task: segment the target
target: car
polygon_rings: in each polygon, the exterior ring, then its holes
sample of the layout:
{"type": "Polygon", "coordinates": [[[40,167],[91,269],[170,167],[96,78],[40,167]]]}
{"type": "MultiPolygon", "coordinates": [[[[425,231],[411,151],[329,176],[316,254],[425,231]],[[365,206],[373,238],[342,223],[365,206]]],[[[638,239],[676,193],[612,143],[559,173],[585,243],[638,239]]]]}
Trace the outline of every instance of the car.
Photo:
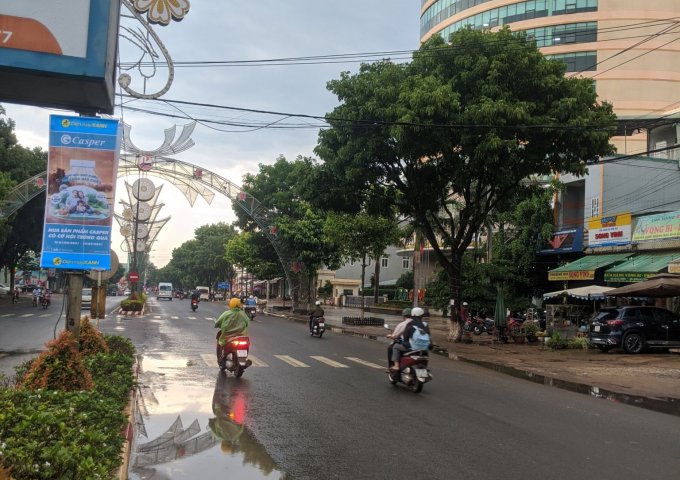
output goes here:
{"type": "Polygon", "coordinates": [[[605,353],[613,348],[621,347],[626,353],[637,354],[652,348],[663,348],[680,347],[680,316],[669,310],[660,307],[646,306],[603,307],[590,321],[588,342],[605,353]]]}
{"type": "Polygon", "coordinates": [[[34,291],[38,286],[34,284],[27,284],[20,286],[20,290],[25,293],[30,293],[34,291]]]}
{"type": "Polygon", "coordinates": [[[87,287],[82,289],[81,304],[81,309],[91,308],[92,300],[92,288],[87,287]]]}
{"type": "Polygon", "coordinates": [[[5,294],[9,294],[10,292],[10,287],[7,285],[3,283],[0,283],[0,294],[4,295],[5,294]]]}
{"type": "Polygon", "coordinates": [[[123,294],[125,296],[127,296],[131,294],[131,290],[130,289],[126,289],[123,294]]]}

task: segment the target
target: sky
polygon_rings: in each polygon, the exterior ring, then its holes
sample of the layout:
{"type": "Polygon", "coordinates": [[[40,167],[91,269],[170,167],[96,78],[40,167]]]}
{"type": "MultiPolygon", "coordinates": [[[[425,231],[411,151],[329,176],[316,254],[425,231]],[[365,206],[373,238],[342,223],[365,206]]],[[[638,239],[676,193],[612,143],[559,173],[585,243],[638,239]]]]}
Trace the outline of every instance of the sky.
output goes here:
{"type": "MultiPolygon", "coordinates": [[[[153,27],[177,65],[172,86],[160,100],[175,100],[263,111],[315,115],[324,115],[338,105],[337,98],[326,89],[326,82],[339,78],[341,71],[357,72],[361,61],[371,62],[387,56],[399,61],[406,59],[404,55],[382,55],[322,63],[271,65],[186,67],[181,62],[249,61],[300,57],[407,51],[418,49],[420,1],[416,0],[190,0],[190,10],[182,21],[153,27]]],[[[192,136],[196,146],[171,157],[206,168],[240,186],[245,173],[257,174],[260,164],[271,164],[281,155],[292,161],[299,155],[312,156],[319,130],[316,125],[292,129],[254,128],[198,123],[192,136]]],[[[217,119],[241,124],[302,123],[299,118],[231,110],[221,110],[117,97],[114,117],[132,126],[131,139],[138,148],[152,150],[162,143],[165,129],[188,123],[185,119],[154,115],[134,109],[180,114],[177,108],[200,119],[217,119]]],[[[218,194],[210,206],[199,198],[192,207],[173,185],[165,184],[159,199],[164,205],[157,218],[172,217],[159,235],[151,252],[151,261],[160,268],[171,259],[172,250],[192,238],[194,230],[201,225],[235,221],[231,201],[218,194]]],[[[7,103],[1,103],[16,126],[15,132],[21,146],[48,148],[48,115],[72,112],[7,103]]],[[[120,64],[127,64],[141,55],[120,35],[120,64]]],[[[123,238],[114,220],[112,246],[123,263],[128,257],[120,247],[123,238]]],[[[165,69],[160,68],[148,83],[151,88],[166,81],[165,69]]],[[[120,179],[117,186],[117,201],[127,199],[120,179]]],[[[139,77],[133,76],[132,87],[141,88],[139,77]]],[[[129,176],[126,180],[131,184],[138,176],[129,176]]],[[[116,213],[122,213],[122,206],[117,204],[116,213]]],[[[132,25],[131,20],[123,20],[123,25],[132,25]]],[[[162,180],[151,177],[157,186],[162,180]]]]}

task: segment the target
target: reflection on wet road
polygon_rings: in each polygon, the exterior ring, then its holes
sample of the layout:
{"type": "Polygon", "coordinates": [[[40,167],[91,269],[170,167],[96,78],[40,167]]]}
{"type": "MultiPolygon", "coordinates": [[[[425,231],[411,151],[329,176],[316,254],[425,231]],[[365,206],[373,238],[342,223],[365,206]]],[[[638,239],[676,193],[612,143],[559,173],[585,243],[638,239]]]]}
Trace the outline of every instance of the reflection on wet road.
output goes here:
{"type": "Polygon", "coordinates": [[[135,417],[136,440],[133,445],[129,474],[129,479],[195,479],[198,471],[202,478],[215,478],[225,475],[231,478],[246,479],[285,479],[289,477],[278,471],[274,462],[244,424],[248,416],[249,383],[241,379],[237,379],[222,372],[210,379],[187,373],[189,363],[186,359],[165,355],[140,357],[139,389],[137,397],[135,417]]]}

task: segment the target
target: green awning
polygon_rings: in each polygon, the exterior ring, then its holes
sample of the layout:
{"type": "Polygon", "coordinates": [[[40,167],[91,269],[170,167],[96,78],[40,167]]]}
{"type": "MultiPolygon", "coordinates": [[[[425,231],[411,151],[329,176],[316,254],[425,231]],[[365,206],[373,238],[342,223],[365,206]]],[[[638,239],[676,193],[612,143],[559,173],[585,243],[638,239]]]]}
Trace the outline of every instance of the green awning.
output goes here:
{"type": "Polygon", "coordinates": [[[593,280],[597,269],[609,266],[616,263],[625,261],[633,255],[632,253],[620,253],[618,254],[588,255],[568,264],[559,267],[548,272],[548,280],[593,280]]]}
{"type": "Polygon", "coordinates": [[[604,278],[605,282],[636,282],[644,280],[666,269],[672,260],[680,259],[680,251],[673,253],[654,253],[638,254],[627,261],[613,267],[605,271],[604,278]]]}

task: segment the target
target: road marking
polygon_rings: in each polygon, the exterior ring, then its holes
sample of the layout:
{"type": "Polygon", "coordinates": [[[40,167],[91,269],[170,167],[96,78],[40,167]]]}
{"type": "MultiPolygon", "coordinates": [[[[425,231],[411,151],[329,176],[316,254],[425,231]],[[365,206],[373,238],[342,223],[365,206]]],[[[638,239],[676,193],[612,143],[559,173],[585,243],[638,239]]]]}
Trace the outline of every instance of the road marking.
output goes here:
{"type": "Polygon", "coordinates": [[[358,363],[362,365],[368,366],[372,368],[379,369],[383,369],[387,368],[383,365],[380,365],[370,362],[354,357],[344,357],[348,360],[358,363]]]}
{"type": "Polygon", "coordinates": [[[310,358],[312,358],[318,361],[326,364],[336,368],[348,368],[350,367],[346,365],[322,356],[310,356],[310,358]]]}
{"type": "Polygon", "coordinates": [[[156,319],[160,319],[163,318],[159,315],[154,315],[153,318],[156,319]]]}
{"type": "Polygon", "coordinates": [[[217,320],[213,317],[205,317],[206,320],[214,321],[217,320]]]}
{"type": "Polygon", "coordinates": [[[34,315],[35,314],[31,313],[29,314],[24,314],[20,315],[21,318],[30,317],[34,315]]]}
{"type": "Polygon", "coordinates": [[[286,355],[274,355],[274,357],[275,357],[291,365],[291,366],[298,367],[309,368],[310,366],[291,357],[286,355]]]}
{"type": "Polygon", "coordinates": [[[0,315],[0,317],[5,317],[12,316],[16,315],[13,313],[9,313],[11,314],[6,314],[0,315]]]}
{"type": "Polygon", "coordinates": [[[179,319],[179,317],[177,316],[172,316],[169,318],[174,319],[179,319]]]}
{"type": "Polygon", "coordinates": [[[50,317],[53,315],[51,314],[43,314],[41,315],[38,316],[42,318],[46,317],[50,317]]]}
{"type": "MultiPolygon", "coordinates": [[[[200,356],[208,366],[217,366],[216,357],[215,359],[215,354],[201,354],[200,356]]],[[[254,356],[250,355],[248,357],[251,361],[253,367],[269,367],[269,365],[263,361],[254,356]]]]}
{"type": "Polygon", "coordinates": [[[198,317],[188,316],[190,317],[186,317],[191,320],[196,320],[197,318],[198,317]]]}

